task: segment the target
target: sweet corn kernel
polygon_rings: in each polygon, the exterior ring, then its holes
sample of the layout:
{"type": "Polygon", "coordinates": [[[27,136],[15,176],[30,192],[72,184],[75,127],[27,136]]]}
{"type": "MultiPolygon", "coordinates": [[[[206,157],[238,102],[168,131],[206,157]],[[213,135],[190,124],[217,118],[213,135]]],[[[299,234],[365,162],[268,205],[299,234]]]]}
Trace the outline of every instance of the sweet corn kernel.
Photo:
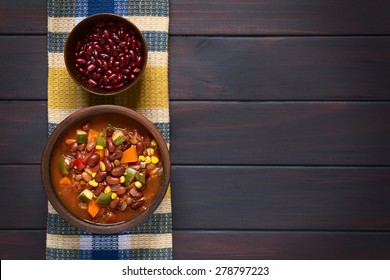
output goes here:
{"type": "Polygon", "coordinates": [[[157,168],[156,168],[152,170],[151,173],[152,175],[156,175],[158,173],[157,168]]]}
{"type": "Polygon", "coordinates": [[[117,195],[114,191],[111,195],[111,199],[115,199],[117,196],[117,195]]]}
{"type": "Polygon", "coordinates": [[[100,145],[96,145],[95,148],[97,150],[103,150],[104,148],[104,147],[100,145]]]}
{"type": "Polygon", "coordinates": [[[106,167],[104,163],[101,161],[99,163],[99,167],[101,171],[106,171],[106,167]]]}
{"type": "Polygon", "coordinates": [[[98,182],[95,181],[95,180],[91,180],[87,183],[93,187],[97,187],[98,186],[98,182]]]}
{"type": "Polygon", "coordinates": [[[150,164],[151,162],[151,160],[150,156],[146,156],[145,161],[146,164],[150,164]]]}
{"type": "Polygon", "coordinates": [[[137,188],[141,188],[142,187],[142,183],[138,181],[137,182],[136,180],[135,185],[137,188]]]}
{"type": "Polygon", "coordinates": [[[157,142],[154,138],[151,142],[151,145],[156,147],[157,146],[157,142]]]}
{"type": "Polygon", "coordinates": [[[159,158],[157,156],[153,156],[151,157],[151,161],[153,164],[157,164],[159,162],[159,158]]]}
{"type": "Polygon", "coordinates": [[[141,161],[145,161],[145,156],[141,155],[139,157],[140,162],[141,161]]]}
{"type": "Polygon", "coordinates": [[[91,173],[92,178],[95,178],[96,174],[96,172],[92,172],[92,175],[91,173]]]}
{"type": "Polygon", "coordinates": [[[126,177],[122,176],[120,178],[120,183],[124,183],[125,182],[125,178],[126,177]]]}
{"type": "Polygon", "coordinates": [[[148,148],[147,151],[148,156],[153,156],[155,152],[153,148],[148,148]]]}
{"type": "Polygon", "coordinates": [[[104,189],[104,193],[110,193],[111,192],[111,188],[112,187],[108,186],[104,189]]]}

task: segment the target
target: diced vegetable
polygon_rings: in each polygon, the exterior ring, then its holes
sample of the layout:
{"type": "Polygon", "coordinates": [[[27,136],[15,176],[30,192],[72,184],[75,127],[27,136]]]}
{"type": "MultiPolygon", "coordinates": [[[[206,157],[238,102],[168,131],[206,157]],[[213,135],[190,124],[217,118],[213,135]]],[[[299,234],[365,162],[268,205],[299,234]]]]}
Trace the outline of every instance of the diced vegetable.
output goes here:
{"type": "Polygon", "coordinates": [[[136,147],[137,146],[133,145],[132,146],[124,151],[121,159],[121,163],[128,163],[137,162],[139,159],[137,154],[136,147]]]}
{"type": "Polygon", "coordinates": [[[97,136],[96,141],[96,145],[98,145],[104,148],[105,146],[106,148],[106,141],[105,137],[104,137],[102,132],[100,132],[97,136]]]}
{"type": "Polygon", "coordinates": [[[92,191],[88,189],[84,189],[79,195],[79,197],[78,197],[81,202],[86,203],[91,200],[92,200],[94,195],[92,191]]]}
{"type": "Polygon", "coordinates": [[[89,129],[88,132],[88,142],[94,141],[97,137],[99,133],[99,132],[93,129],[89,129]]]}
{"type": "Polygon", "coordinates": [[[104,205],[108,205],[110,203],[111,199],[111,194],[112,194],[111,192],[105,193],[104,192],[102,193],[97,197],[96,202],[97,204],[104,205]]]}
{"type": "Polygon", "coordinates": [[[137,172],[137,171],[130,167],[127,167],[123,175],[125,179],[124,183],[122,183],[126,186],[128,186],[134,178],[134,177],[137,172]]]}
{"type": "Polygon", "coordinates": [[[95,152],[96,155],[97,153],[100,157],[100,159],[103,159],[104,157],[104,150],[103,149],[101,150],[96,149],[95,152]]]}
{"type": "Polygon", "coordinates": [[[152,156],[151,159],[151,163],[156,164],[159,162],[159,158],[156,156],[152,156]]]}
{"type": "Polygon", "coordinates": [[[65,161],[65,158],[62,156],[61,156],[59,165],[60,171],[62,175],[68,175],[69,173],[67,169],[67,165],[65,161]]]}
{"type": "Polygon", "coordinates": [[[115,146],[118,146],[124,143],[126,139],[126,138],[124,134],[121,130],[115,130],[112,136],[112,139],[115,146]]]}
{"type": "Polygon", "coordinates": [[[88,203],[87,210],[90,215],[94,218],[98,213],[100,209],[100,208],[97,204],[95,200],[90,200],[88,203]]]}
{"type": "Polygon", "coordinates": [[[143,185],[141,182],[137,181],[136,180],[135,185],[137,188],[141,188],[143,185]]]}
{"type": "Polygon", "coordinates": [[[97,182],[94,180],[90,180],[88,183],[89,185],[96,188],[98,186],[98,182],[97,182]]]}
{"type": "Polygon", "coordinates": [[[65,142],[67,145],[71,145],[75,143],[76,143],[76,139],[66,139],[65,142]]]}
{"type": "Polygon", "coordinates": [[[142,182],[140,183],[145,184],[145,173],[139,172],[138,171],[135,175],[137,181],[142,182]]]}
{"type": "Polygon", "coordinates": [[[84,169],[86,165],[85,162],[84,164],[80,158],[76,158],[74,161],[74,166],[80,171],[84,169]]]}
{"type": "Polygon", "coordinates": [[[60,186],[72,186],[72,183],[69,177],[65,176],[63,176],[59,181],[60,186]]]}
{"type": "Polygon", "coordinates": [[[82,144],[87,144],[88,140],[88,136],[87,132],[84,131],[80,129],[79,128],[76,132],[76,134],[77,138],[76,136],[77,143],[82,144]]]}

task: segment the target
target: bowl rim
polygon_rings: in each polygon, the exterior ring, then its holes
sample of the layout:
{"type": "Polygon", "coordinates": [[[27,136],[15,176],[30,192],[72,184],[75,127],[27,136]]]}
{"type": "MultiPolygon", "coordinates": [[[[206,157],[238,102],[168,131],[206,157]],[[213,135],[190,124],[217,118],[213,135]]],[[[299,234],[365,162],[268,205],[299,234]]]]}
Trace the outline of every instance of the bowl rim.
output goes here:
{"type": "Polygon", "coordinates": [[[148,59],[148,49],[146,40],[143,34],[139,28],[133,22],[126,18],[117,14],[111,13],[98,13],[86,17],[76,24],[69,33],[64,45],[63,56],[65,66],[69,75],[76,84],[88,92],[94,94],[98,96],[110,96],[119,94],[127,91],[139,82],[144,74],[146,67],[148,59]],[[73,61],[72,57],[68,55],[74,50],[75,46],[70,46],[71,40],[76,41],[85,35],[84,32],[81,36],[76,36],[76,34],[79,29],[84,30],[84,25],[90,23],[91,27],[92,25],[100,20],[108,20],[110,19],[117,21],[124,22],[132,27],[131,28],[135,33],[138,39],[140,39],[144,49],[143,63],[141,69],[139,73],[135,78],[135,79],[128,83],[123,87],[119,89],[115,89],[108,91],[104,91],[99,88],[95,89],[78,80],[70,69],[77,70],[75,66],[69,61],[73,61]],[[103,17],[105,19],[100,19],[103,17]]]}
{"type": "Polygon", "coordinates": [[[41,179],[46,196],[53,207],[62,218],[77,228],[90,232],[100,234],[113,234],[128,230],[143,222],[154,213],[163,200],[170,184],[171,162],[168,146],[160,132],[152,122],[140,113],[128,108],[117,105],[96,105],[81,109],[71,114],[58,124],[49,137],[42,153],[40,171],[41,175],[41,179]],[[157,141],[163,163],[164,174],[160,191],[153,200],[147,210],[130,220],[113,224],[96,224],[80,218],[71,213],[59,199],[52,185],[52,178],[50,170],[51,158],[54,148],[58,140],[69,128],[78,123],[82,123],[84,120],[100,114],[115,114],[130,118],[142,127],[157,141]]]}

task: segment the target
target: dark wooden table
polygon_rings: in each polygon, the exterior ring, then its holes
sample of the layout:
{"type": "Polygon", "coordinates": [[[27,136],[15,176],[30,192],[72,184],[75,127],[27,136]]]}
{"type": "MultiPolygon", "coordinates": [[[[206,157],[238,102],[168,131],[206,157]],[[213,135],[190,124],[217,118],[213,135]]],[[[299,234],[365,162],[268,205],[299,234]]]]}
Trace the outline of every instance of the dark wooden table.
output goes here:
{"type": "MultiPolygon", "coordinates": [[[[173,228],[174,259],[389,259],[390,253],[390,1],[354,0],[327,1],[323,0],[170,0],[169,74],[171,125],[173,228]]],[[[0,5],[0,174],[0,259],[45,259],[46,199],[41,186],[39,174],[40,156],[47,137],[47,27],[46,0],[1,0],[0,5]]]]}

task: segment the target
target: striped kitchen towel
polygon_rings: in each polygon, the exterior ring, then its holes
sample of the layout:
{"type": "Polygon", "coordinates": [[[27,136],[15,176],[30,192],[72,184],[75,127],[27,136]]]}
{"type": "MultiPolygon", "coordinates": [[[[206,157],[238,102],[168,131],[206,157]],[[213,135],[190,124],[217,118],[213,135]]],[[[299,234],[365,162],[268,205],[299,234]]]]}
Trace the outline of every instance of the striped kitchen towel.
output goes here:
{"type": "MultiPolygon", "coordinates": [[[[136,110],[151,120],[160,130],[169,146],[169,109],[168,86],[168,46],[169,4],[168,0],[48,0],[48,125],[50,134],[57,124],[70,114],[84,107],[100,104],[116,104],[136,110]],[[86,17],[98,13],[114,13],[124,17],[136,24],[144,35],[146,39],[149,52],[146,71],[140,82],[130,92],[126,92],[117,96],[97,97],[85,92],[75,84],[68,74],[64,64],[63,49],[68,34],[77,23],[86,17]]],[[[101,235],[89,233],[74,227],[69,224],[60,217],[49,203],[48,210],[46,253],[48,259],[172,259],[172,227],[170,187],[163,201],[154,214],[142,224],[129,231],[111,235],[101,235]]]]}

